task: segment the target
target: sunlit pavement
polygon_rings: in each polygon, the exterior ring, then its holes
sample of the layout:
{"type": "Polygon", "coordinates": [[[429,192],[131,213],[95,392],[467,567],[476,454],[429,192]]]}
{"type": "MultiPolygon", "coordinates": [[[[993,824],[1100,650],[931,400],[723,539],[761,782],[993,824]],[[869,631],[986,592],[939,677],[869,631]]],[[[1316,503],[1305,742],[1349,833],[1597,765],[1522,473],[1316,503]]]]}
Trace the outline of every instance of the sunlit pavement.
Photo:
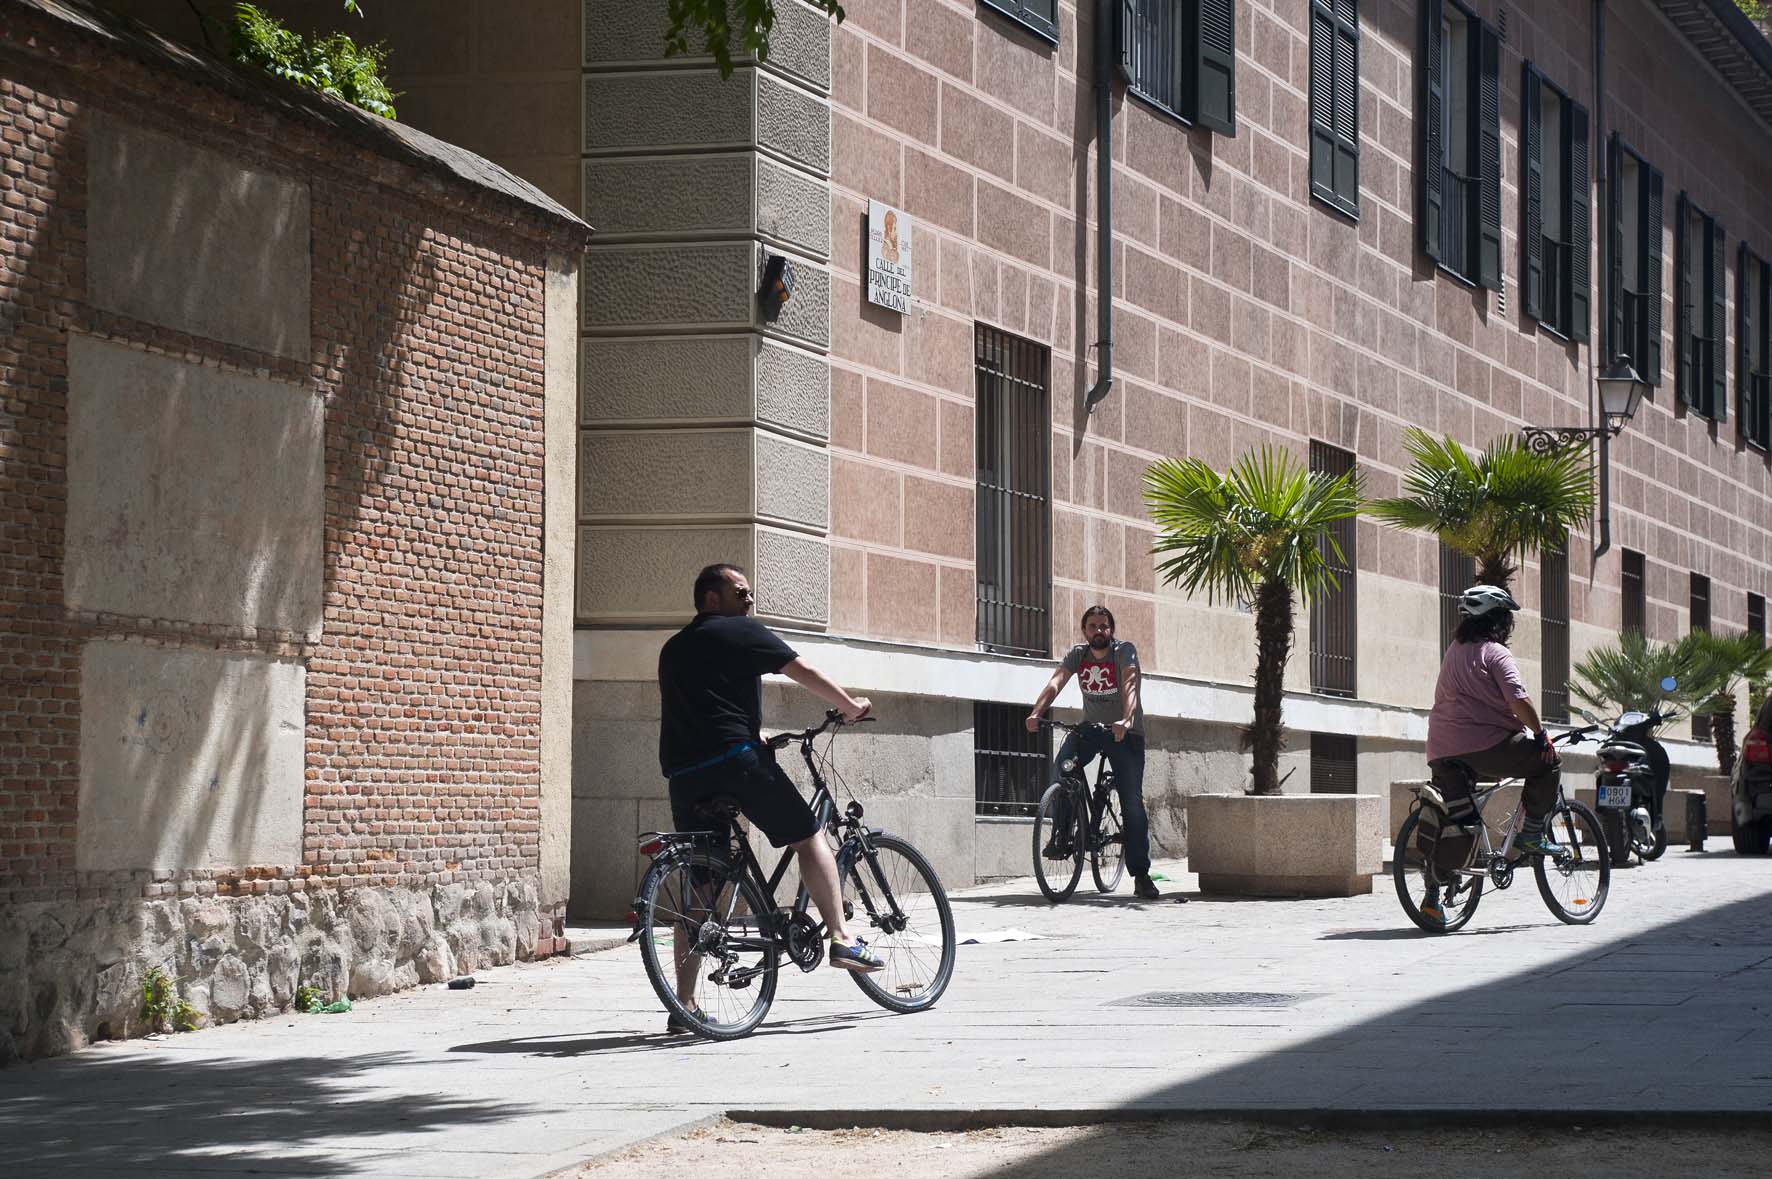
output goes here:
{"type": "Polygon", "coordinates": [[[475,990],[428,989],[364,1003],[346,1016],[282,1016],[158,1041],[102,1045],[71,1058],[0,1072],[0,1174],[177,1175],[244,1172],[448,1176],[536,1175],[727,1110],[848,1112],[921,1111],[927,1125],[962,1124],[971,1113],[1212,1110],[1772,1112],[1772,860],[1743,860],[1713,837],[1703,855],[1673,848],[1660,863],[1615,873],[1605,909],[1591,928],[1558,924],[1524,872],[1507,892],[1487,894],[1465,932],[1435,939],[1410,927],[1385,876],[1369,897],[1314,901],[1200,899],[1180,865],[1157,866],[1192,903],[1097,896],[1087,884],[1064,906],[1045,905],[1030,879],[968,890],[954,898],[960,937],[1017,929],[1040,938],[960,947],[956,978],[941,1005],[926,1014],[896,1017],[875,1007],[838,971],[785,972],[771,1017],[754,1038],[725,1046],[663,1035],[664,1017],[633,948],[483,973],[475,990]]]}

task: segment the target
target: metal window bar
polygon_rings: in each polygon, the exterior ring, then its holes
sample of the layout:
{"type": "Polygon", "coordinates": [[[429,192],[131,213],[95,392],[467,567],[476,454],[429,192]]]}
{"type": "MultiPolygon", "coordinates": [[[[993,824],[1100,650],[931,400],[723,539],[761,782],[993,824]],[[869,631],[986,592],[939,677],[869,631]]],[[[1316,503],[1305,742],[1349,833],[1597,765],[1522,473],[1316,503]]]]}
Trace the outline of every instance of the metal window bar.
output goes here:
{"type": "Polygon", "coordinates": [[[1127,8],[1130,17],[1125,32],[1125,54],[1131,77],[1128,85],[1132,91],[1178,117],[1184,117],[1181,70],[1182,0],[1133,0],[1127,8]]]}
{"type": "Polygon", "coordinates": [[[1450,548],[1442,542],[1439,547],[1440,565],[1439,573],[1440,643],[1443,652],[1452,645],[1460,620],[1458,603],[1463,591],[1475,583],[1475,559],[1450,548]]]}
{"type": "Polygon", "coordinates": [[[1647,293],[1625,289],[1620,291],[1622,352],[1636,365],[1640,366],[1646,360],[1647,342],[1645,337],[1647,293]]]}
{"type": "Polygon", "coordinates": [[[1350,735],[1312,732],[1310,743],[1310,792],[1316,794],[1352,794],[1357,792],[1357,739],[1350,735]]]}
{"type": "Polygon", "coordinates": [[[1766,600],[1764,596],[1751,592],[1747,593],[1747,632],[1756,636],[1763,646],[1767,637],[1766,626],[1766,600]]]}
{"type": "Polygon", "coordinates": [[[1646,631],[1645,564],[1643,553],[1623,549],[1621,559],[1621,585],[1622,603],[1621,630],[1642,633],[1646,631]]]}
{"type": "Polygon", "coordinates": [[[1570,673],[1569,632],[1569,578],[1567,549],[1546,549],[1541,555],[1541,633],[1543,688],[1542,692],[1543,720],[1567,724],[1570,714],[1568,682],[1570,673]]]}
{"type": "Polygon", "coordinates": [[[977,557],[977,639],[982,647],[1007,654],[1048,655],[1051,629],[1049,349],[980,324],[975,335],[977,407],[977,557]]]}
{"type": "Polygon", "coordinates": [[[1566,335],[1570,328],[1569,274],[1571,263],[1571,244],[1545,235],[1541,237],[1542,261],[1540,293],[1541,323],[1566,335]]]}
{"type": "Polygon", "coordinates": [[[974,702],[975,787],[975,814],[982,815],[1034,816],[1041,795],[1051,780],[1051,730],[1045,727],[1033,734],[1025,730],[1026,706],[989,702],[974,702]]]}
{"type": "MultiPolygon", "coordinates": [[[[1708,577],[1693,572],[1690,576],[1689,603],[1690,615],[1689,620],[1690,630],[1709,632],[1711,628],[1711,583],[1708,577]]],[[[1711,717],[1707,714],[1694,713],[1692,717],[1692,735],[1695,740],[1710,741],[1712,734],[1711,717]]]]}
{"type": "Polygon", "coordinates": [[[1474,180],[1449,167],[1442,167],[1441,264],[1455,274],[1468,278],[1470,274],[1470,246],[1469,207],[1474,200],[1474,180]]]}
{"type": "MultiPolygon", "coordinates": [[[[1323,557],[1339,583],[1336,589],[1318,596],[1311,604],[1309,665],[1312,692],[1350,698],[1356,694],[1357,624],[1357,567],[1355,547],[1355,519],[1336,521],[1329,530],[1341,547],[1340,557],[1326,544],[1323,557]]],[[[1353,469],[1355,457],[1351,452],[1313,440],[1310,445],[1310,471],[1333,478],[1345,475],[1353,469]]]]}

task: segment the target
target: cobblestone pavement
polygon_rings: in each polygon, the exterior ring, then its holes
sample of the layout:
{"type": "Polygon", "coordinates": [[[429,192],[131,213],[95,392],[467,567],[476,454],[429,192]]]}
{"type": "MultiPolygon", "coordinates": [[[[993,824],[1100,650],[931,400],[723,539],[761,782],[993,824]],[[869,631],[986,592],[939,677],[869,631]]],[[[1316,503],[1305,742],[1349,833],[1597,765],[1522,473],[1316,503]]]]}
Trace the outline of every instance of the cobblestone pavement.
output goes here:
{"type": "MultiPolygon", "coordinates": [[[[876,1009],[838,971],[786,972],[769,1022],[750,1040],[723,1046],[662,1035],[663,1016],[632,948],[484,973],[473,991],[430,988],[365,1003],[346,1016],[283,1016],[155,1041],[102,1045],[69,1058],[0,1072],[0,1174],[181,1175],[217,1173],[514,1176],[541,1174],[729,1110],[751,1110],[774,1120],[959,1128],[992,1120],[1074,1122],[1190,1111],[1448,1112],[1559,1111],[1750,1114],[1772,1110],[1772,861],[1741,860],[1713,839],[1708,854],[1672,849],[1661,863],[1616,873],[1606,909],[1593,927],[1567,927],[1552,919],[1529,878],[1485,897],[1469,929],[1447,938],[1424,937],[1407,924],[1385,877],[1371,896],[1334,900],[1145,902],[1083,890],[1066,906],[1043,905],[1030,880],[971,889],[955,897],[960,936],[1017,928],[1041,939],[962,946],[954,985],[936,1010],[904,1018],[876,1009]],[[1154,1006],[1128,1000],[1158,992],[1186,992],[1207,1006],[1154,1006]],[[1236,994],[1264,995],[1279,1006],[1241,1006],[1236,994]]],[[[1183,892],[1193,885],[1177,864],[1158,865],[1183,892]]]]}

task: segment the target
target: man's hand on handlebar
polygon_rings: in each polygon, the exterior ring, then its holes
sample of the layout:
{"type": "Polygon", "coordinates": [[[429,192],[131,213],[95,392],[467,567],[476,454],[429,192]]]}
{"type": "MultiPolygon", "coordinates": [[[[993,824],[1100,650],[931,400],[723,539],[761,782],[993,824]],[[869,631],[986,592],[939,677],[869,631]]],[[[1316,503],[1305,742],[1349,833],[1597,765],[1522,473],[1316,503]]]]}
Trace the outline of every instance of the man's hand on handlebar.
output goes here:
{"type": "Polygon", "coordinates": [[[865,697],[853,697],[847,705],[842,707],[837,710],[845,723],[855,723],[866,717],[871,709],[871,701],[865,697]]]}
{"type": "Polygon", "coordinates": [[[1025,719],[1025,727],[1028,732],[1033,733],[1038,731],[1041,721],[1041,714],[1038,712],[1030,712],[1025,719]]]}

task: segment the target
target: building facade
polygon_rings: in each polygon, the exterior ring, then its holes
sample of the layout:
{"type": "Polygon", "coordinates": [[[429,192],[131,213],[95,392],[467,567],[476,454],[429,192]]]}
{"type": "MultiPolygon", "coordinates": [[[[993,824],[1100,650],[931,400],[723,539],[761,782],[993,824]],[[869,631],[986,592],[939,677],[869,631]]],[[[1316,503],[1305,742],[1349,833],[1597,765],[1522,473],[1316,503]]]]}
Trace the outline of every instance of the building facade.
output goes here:
{"type": "MultiPolygon", "coordinates": [[[[855,0],[841,26],[783,0],[769,56],[722,80],[709,58],[663,56],[664,5],[589,1],[439,8],[422,45],[397,46],[394,70],[410,118],[531,174],[595,225],[583,300],[574,719],[574,906],[583,913],[623,913],[641,868],[632,835],[668,821],[655,755],[657,647],[687,617],[693,572],[713,559],[747,564],[765,617],[811,660],[878,702],[879,724],[838,741],[838,768],[883,825],[905,828],[952,881],[1026,872],[1028,804],[1044,773],[1018,722],[1090,603],[1105,602],[1143,654],[1151,752],[1146,785],[1158,844],[1184,852],[1188,795],[1243,788],[1254,647],[1250,614],[1185,596],[1157,579],[1142,474],[1156,458],[1191,456],[1221,468],[1252,448],[1275,445],[1322,470],[1358,469],[1369,496],[1397,493],[1409,425],[1477,447],[1531,425],[1590,425],[1595,371],[1621,352],[1652,380],[1651,396],[1612,446],[1609,533],[1577,532],[1564,554],[1528,557],[1514,587],[1525,606],[1514,649],[1548,715],[1567,712],[1567,667],[1629,625],[1669,641],[1693,625],[1761,628],[1772,581],[1772,478],[1767,467],[1767,180],[1772,52],[1727,0],[1469,0],[855,0]],[[868,299],[870,210],[891,208],[912,262],[903,309],[868,299]],[[1101,152],[1108,156],[1111,336],[1101,314],[1101,152]],[[1097,12],[1108,14],[1113,82],[1105,128],[1097,105],[1097,12]],[[773,257],[786,261],[793,293],[774,319],[757,299],[773,257]],[[522,29],[548,30],[521,60],[508,47],[522,29]]],[[[1344,591],[1301,616],[1286,701],[1288,790],[1372,790],[1422,772],[1420,753],[1448,608],[1471,571],[1433,539],[1360,520],[1346,529],[1344,591]]],[[[804,695],[771,687],[772,722],[808,716],[804,695]]],[[[1713,764],[1705,745],[1674,742],[1682,774],[1713,764]]]]}

